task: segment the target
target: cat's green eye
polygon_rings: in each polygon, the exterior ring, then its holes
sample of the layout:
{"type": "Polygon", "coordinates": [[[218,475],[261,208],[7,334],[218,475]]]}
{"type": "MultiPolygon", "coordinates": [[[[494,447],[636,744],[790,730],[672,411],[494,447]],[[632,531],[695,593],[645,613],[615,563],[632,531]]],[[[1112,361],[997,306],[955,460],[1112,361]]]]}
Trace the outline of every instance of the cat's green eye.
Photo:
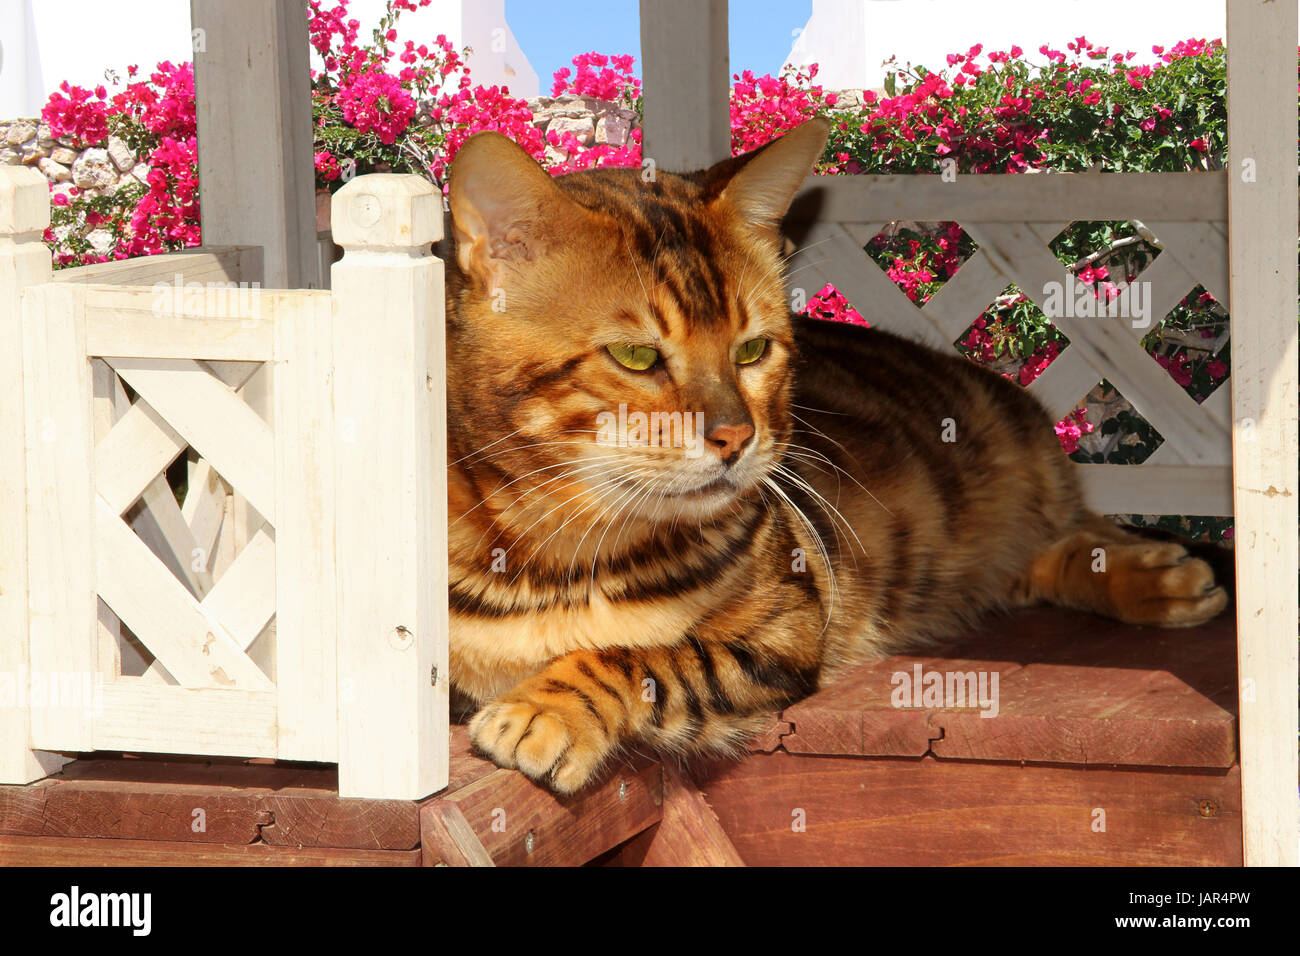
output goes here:
{"type": "Polygon", "coordinates": [[[659,351],[649,346],[630,344],[607,345],[607,350],[612,357],[626,368],[636,371],[646,371],[656,364],[659,359],[659,351]]]}
{"type": "Polygon", "coordinates": [[[742,344],[738,350],[735,360],[737,364],[743,365],[752,364],[762,357],[766,350],[768,340],[760,337],[752,339],[742,344]]]}

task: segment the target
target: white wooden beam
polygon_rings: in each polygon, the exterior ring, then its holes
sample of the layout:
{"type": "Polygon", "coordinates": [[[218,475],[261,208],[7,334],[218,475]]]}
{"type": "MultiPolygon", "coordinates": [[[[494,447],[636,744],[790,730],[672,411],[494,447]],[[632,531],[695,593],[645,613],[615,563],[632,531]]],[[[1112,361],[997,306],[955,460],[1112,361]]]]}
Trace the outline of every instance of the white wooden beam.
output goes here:
{"type": "Polygon", "coordinates": [[[1269,0],[1230,0],[1227,6],[1229,264],[1232,355],[1233,444],[1240,739],[1245,860],[1248,865],[1297,865],[1300,836],[1297,826],[1297,586],[1297,269],[1296,78],[1297,5],[1269,0]]]}
{"type": "Polygon", "coordinates": [[[448,777],[448,623],[445,334],[443,265],[429,250],[442,233],[442,197],[429,182],[413,175],[376,174],[358,177],[333,195],[333,235],[346,254],[332,269],[333,323],[333,409],[336,433],[335,562],[338,639],[339,790],[342,796],[418,799],[446,786],[448,777]]]}
{"type": "Polygon", "coordinates": [[[643,88],[643,155],[661,169],[679,173],[704,168],[730,156],[730,142],[728,0],[640,0],[640,18],[643,88]]]}
{"type": "MultiPolygon", "coordinates": [[[[906,175],[810,176],[795,197],[788,219],[792,223],[824,218],[839,222],[885,222],[895,220],[975,222],[979,223],[1088,221],[1133,219],[1189,222],[1225,220],[1226,216],[1226,175],[1222,171],[1193,173],[1075,173],[1021,176],[959,174],[950,182],[940,176],[906,175]]],[[[649,100],[647,95],[646,137],[650,137],[649,100]]]]}
{"type": "Polygon", "coordinates": [[[194,58],[202,234],[205,245],[258,245],[264,249],[265,284],[272,288],[320,288],[314,190],[307,7],[299,0],[190,0],[191,22],[196,37],[194,58]]]}
{"type": "Polygon", "coordinates": [[[56,770],[69,760],[58,754],[30,749],[30,714],[25,699],[31,664],[29,653],[25,425],[22,328],[20,302],[22,289],[50,282],[52,257],[40,238],[49,221],[48,183],[33,168],[0,166],[0,379],[6,391],[0,405],[0,450],[0,544],[0,680],[8,684],[0,692],[11,699],[0,701],[0,783],[21,784],[36,780],[56,770]]]}

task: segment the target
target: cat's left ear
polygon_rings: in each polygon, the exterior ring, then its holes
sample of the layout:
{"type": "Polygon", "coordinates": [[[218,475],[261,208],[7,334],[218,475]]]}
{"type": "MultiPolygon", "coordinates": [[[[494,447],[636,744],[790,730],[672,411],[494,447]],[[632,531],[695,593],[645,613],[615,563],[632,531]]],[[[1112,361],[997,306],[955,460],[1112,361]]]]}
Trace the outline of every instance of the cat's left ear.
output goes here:
{"type": "Polygon", "coordinates": [[[802,124],[779,138],[753,151],[719,163],[705,172],[705,183],[712,190],[720,190],[715,201],[729,204],[745,219],[758,227],[775,230],[783,219],[793,198],[825,148],[830,126],[829,120],[819,117],[802,124]]]}

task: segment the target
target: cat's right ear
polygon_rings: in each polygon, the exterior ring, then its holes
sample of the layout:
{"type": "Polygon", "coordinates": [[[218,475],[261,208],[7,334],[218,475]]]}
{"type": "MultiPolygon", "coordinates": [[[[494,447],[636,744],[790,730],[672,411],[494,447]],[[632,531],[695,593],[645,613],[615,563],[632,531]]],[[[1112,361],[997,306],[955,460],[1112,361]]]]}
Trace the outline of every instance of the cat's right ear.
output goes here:
{"type": "Polygon", "coordinates": [[[540,258],[545,251],[550,222],[567,202],[550,175],[531,157],[505,136],[494,132],[482,132],[469,137],[454,157],[449,173],[449,201],[456,244],[457,260],[463,272],[481,282],[485,290],[500,286],[503,273],[519,263],[540,258]]]}

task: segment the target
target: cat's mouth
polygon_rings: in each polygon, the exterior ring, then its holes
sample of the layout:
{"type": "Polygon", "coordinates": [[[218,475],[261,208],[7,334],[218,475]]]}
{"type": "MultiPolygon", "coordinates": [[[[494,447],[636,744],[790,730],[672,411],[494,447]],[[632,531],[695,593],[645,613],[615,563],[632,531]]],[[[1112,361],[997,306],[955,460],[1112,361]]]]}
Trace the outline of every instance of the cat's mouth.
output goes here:
{"type": "Polygon", "coordinates": [[[669,492],[670,497],[696,500],[723,493],[730,495],[735,493],[737,487],[723,474],[712,480],[688,490],[669,492]]]}

